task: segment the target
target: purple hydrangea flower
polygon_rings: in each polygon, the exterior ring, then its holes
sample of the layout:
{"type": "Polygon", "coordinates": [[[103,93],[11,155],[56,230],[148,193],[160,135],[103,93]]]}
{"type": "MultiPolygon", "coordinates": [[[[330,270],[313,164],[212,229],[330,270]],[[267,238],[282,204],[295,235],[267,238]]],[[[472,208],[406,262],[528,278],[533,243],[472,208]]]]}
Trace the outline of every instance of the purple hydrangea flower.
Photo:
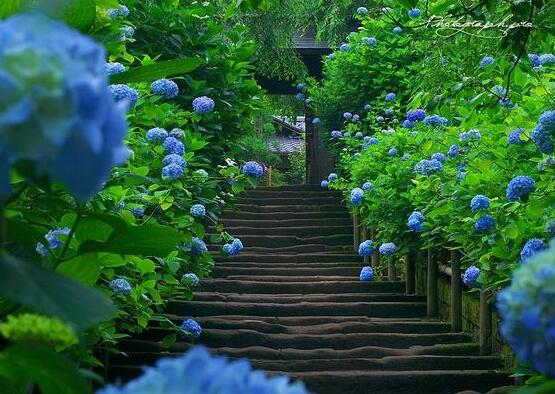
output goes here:
{"type": "Polygon", "coordinates": [[[451,145],[448,151],[448,155],[450,158],[454,158],[455,157],[459,154],[460,150],[459,146],[455,144],[454,144],[452,145],[451,145]]]}
{"type": "Polygon", "coordinates": [[[415,123],[410,121],[410,120],[407,119],[403,121],[402,126],[404,128],[413,128],[415,124],[415,123]]]}
{"type": "Polygon", "coordinates": [[[421,11],[417,8],[413,8],[408,11],[408,16],[415,19],[420,17],[421,13],[421,11]]]}
{"type": "Polygon", "coordinates": [[[520,137],[524,131],[524,129],[523,128],[519,128],[515,130],[508,136],[508,142],[509,144],[518,145],[525,143],[524,142],[520,137]]]}
{"type": "Polygon", "coordinates": [[[531,62],[533,67],[537,67],[541,65],[540,64],[539,55],[531,53],[527,55],[529,56],[528,57],[531,62]]]}
{"type": "Polygon", "coordinates": [[[441,162],[441,163],[445,162],[446,158],[446,157],[443,153],[437,152],[431,156],[431,160],[437,160],[441,162]]]}

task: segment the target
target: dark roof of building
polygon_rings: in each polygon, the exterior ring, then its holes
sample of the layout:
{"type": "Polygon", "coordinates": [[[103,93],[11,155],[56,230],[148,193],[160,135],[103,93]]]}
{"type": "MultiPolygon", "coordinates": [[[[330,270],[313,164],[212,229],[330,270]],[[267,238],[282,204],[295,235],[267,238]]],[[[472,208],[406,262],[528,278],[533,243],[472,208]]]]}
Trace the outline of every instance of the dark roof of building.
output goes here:
{"type": "Polygon", "coordinates": [[[271,152],[276,153],[300,153],[305,143],[304,139],[300,136],[295,135],[293,136],[272,136],[269,140],[268,144],[271,152]]]}

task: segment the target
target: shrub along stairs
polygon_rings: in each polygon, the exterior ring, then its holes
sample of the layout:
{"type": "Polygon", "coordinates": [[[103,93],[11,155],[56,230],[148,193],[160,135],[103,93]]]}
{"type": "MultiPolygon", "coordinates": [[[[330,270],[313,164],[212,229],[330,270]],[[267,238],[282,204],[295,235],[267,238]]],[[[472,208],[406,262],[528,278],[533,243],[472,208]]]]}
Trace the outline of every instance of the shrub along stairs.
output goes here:
{"type": "MultiPolygon", "coordinates": [[[[360,257],[353,252],[352,223],[339,194],[313,186],[303,185],[260,189],[248,192],[237,204],[238,211],[225,213],[223,222],[230,233],[240,238],[246,247],[241,255],[226,259],[217,258],[213,279],[205,279],[195,293],[194,301],[174,300],[169,305],[168,316],[178,324],[185,318],[194,317],[201,325],[204,331],[197,342],[209,347],[215,353],[237,358],[244,357],[251,359],[254,366],[271,374],[285,373],[306,383],[309,389],[318,394],[416,394],[449,394],[467,390],[486,392],[492,388],[510,383],[507,374],[499,371],[502,367],[500,358],[490,356],[479,356],[479,347],[465,333],[451,333],[448,323],[426,319],[425,297],[405,295],[405,282],[360,282],[358,277],[362,263],[360,257]]],[[[158,357],[182,353],[192,346],[186,342],[177,342],[169,349],[162,348],[159,342],[168,332],[161,328],[150,331],[140,337],[126,340],[121,345],[122,354],[110,357],[109,378],[126,380],[140,373],[139,366],[153,363],[158,357]]]]}

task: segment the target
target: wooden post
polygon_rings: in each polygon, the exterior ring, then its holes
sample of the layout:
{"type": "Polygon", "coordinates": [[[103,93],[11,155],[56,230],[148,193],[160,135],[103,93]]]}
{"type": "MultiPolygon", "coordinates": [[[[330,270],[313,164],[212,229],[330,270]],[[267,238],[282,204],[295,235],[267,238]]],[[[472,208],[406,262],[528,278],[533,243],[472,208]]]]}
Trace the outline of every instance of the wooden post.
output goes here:
{"type": "Polygon", "coordinates": [[[390,256],[388,259],[388,281],[390,281],[392,282],[396,280],[396,268],[393,259],[394,258],[390,256]]]}
{"type": "MultiPolygon", "coordinates": [[[[364,226],[361,226],[361,237],[360,241],[362,242],[367,240],[368,238],[368,232],[366,226],[362,225],[364,226]]],[[[363,258],[363,262],[366,264],[369,263],[369,256],[364,256],[363,258]]]]}
{"type": "Polygon", "coordinates": [[[482,291],[480,294],[480,328],[479,336],[480,344],[480,355],[490,355],[492,350],[492,309],[491,304],[488,302],[489,294],[490,293],[482,291]]]}
{"type": "Polygon", "coordinates": [[[432,318],[437,317],[438,313],[438,273],[438,269],[437,264],[433,256],[431,248],[429,246],[428,251],[428,260],[427,265],[428,269],[427,276],[427,317],[432,318]]]}
{"type": "Polygon", "coordinates": [[[416,276],[415,263],[416,257],[414,253],[409,253],[405,258],[405,266],[406,272],[405,270],[406,280],[406,294],[411,295],[415,295],[416,281],[416,276]]]}
{"type": "Polygon", "coordinates": [[[270,166],[268,167],[267,178],[267,186],[272,186],[272,166],[270,166]]]}
{"type": "Polygon", "coordinates": [[[355,252],[357,252],[360,241],[360,227],[358,214],[354,214],[353,217],[353,248],[355,252]]]}
{"type": "Polygon", "coordinates": [[[458,250],[452,250],[451,253],[451,309],[450,313],[451,317],[451,332],[462,332],[462,298],[461,279],[460,256],[458,250]]]}
{"type": "Polygon", "coordinates": [[[380,259],[379,258],[378,247],[375,243],[375,237],[376,239],[375,231],[373,228],[371,231],[371,239],[373,243],[373,251],[371,259],[371,266],[374,268],[378,267],[380,259]]]}

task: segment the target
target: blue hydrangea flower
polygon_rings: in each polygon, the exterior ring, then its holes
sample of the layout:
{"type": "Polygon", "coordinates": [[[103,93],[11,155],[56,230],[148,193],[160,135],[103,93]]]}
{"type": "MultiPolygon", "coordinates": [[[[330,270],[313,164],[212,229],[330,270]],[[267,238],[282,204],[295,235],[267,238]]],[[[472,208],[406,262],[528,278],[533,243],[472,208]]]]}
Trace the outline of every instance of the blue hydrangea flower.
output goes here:
{"type": "Polygon", "coordinates": [[[127,132],[125,116],[126,105],[116,103],[108,86],[104,48],[89,37],[60,23],[38,13],[16,14],[0,22],[0,83],[3,93],[0,100],[0,194],[4,195],[10,192],[9,171],[11,165],[24,160],[31,164],[37,177],[41,177],[65,184],[71,194],[81,201],[86,201],[99,190],[110,175],[113,166],[123,164],[130,152],[123,142],[127,132]]]}
{"type": "Polygon", "coordinates": [[[329,182],[326,180],[322,180],[321,183],[321,187],[324,188],[328,188],[329,182]]]}
{"type": "Polygon", "coordinates": [[[509,183],[506,190],[506,196],[508,201],[515,201],[523,199],[527,197],[531,193],[535,190],[535,182],[531,177],[519,175],[512,179],[509,183]]]}
{"type": "Polygon", "coordinates": [[[399,26],[396,26],[395,28],[394,26],[393,33],[398,34],[402,33],[403,29],[399,26]]]}
{"type": "Polygon", "coordinates": [[[370,111],[372,109],[372,105],[368,104],[367,103],[364,107],[365,112],[366,111],[370,111]]]}
{"type": "Polygon", "coordinates": [[[305,87],[305,84],[303,83],[298,83],[296,87],[297,90],[299,91],[303,91],[305,87]]]}
{"type": "Polygon", "coordinates": [[[553,134],[555,131],[555,110],[551,110],[543,113],[540,117],[538,121],[538,124],[545,128],[551,133],[553,134]]]}
{"type": "Polygon", "coordinates": [[[162,144],[165,149],[166,154],[172,154],[183,155],[185,152],[185,148],[184,144],[180,141],[173,137],[167,137],[163,142],[163,144],[162,144]]]}
{"type": "Polygon", "coordinates": [[[552,245],[549,250],[543,251],[519,266],[513,273],[510,285],[498,293],[496,306],[501,318],[500,327],[500,333],[515,352],[520,362],[525,363],[531,363],[536,370],[547,375],[551,378],[555,377],[555,294],[551,290],[555,281],[555,246],[552,245]]]}
{"type": "Polygon", "coordinates": [[[303,93],[299,92],[295,95],[295,99],[298,101],[300,101],[304,99],[304,97],[305,97],[303,93]]]}
{"type": "Polygon", "coordinates": [[[361,117],[357,114],[354,114],[352,118],[352,119],[353,122],[357,122],[360,118],[361,117]]]}
{"type": "Polygon", "coordinates": [[[215,107],[215,103],[214,100],[209,97],[205,96],[201,96],[196,98],[195,98],[192,103],[193,110],[197,113],[202,114],[209,113],[213,111],[215,107]]]}
{"type": "Polygon", "coordinates": [[[555,220],[551,220],[547,222],[545,227],[545,231],[548,235],[551,238],[555,237],[555,220]]]}
{"type": "Polygon", "coordinates": [[[442,126],[447,126],[450,122],[445,118],[438,115],[430,115],[432,116],[427,116],[423,119],[423,123],[428,126],[437,126],[435,125],[442,126]]]}
{"type": "Polygon", "coordinates": [[[425,111],[422,109],[415,109],[407,112],[406,115],[407,120],[408,120],[414,123],[418,121],[423,120],[426,116],[425,111]]]}
{"type": "Polygon", "coordinates": [[[135,32],[134,28],[131,26],[125,25],[127,26],[122,26],[120,32],[121,30],[121,35],[122,39],[128,38],[132,38],[134,36],[135,32]]]}
{"type": "Polygon", "coordinates": [[[437,160],[441,162],[441,163],[445,162],[446,158],[446,157],[443,153],[437,152],[431,156],[432,161],[433,160],[437,160]]]}
{"type": "Polygon", "coordinates": [[[173,99],[178,95],[179,91],[178,85],[173,81],[165,78],[161,79],[152,82],[151,86],[151,90],[153,94],[160,96],[165,99],[173,99]]]}
{"type": "Polygon", "coordinates": [[[361,156],[362,155],[358,152],[356,152],[353,156],[354,159],[359,159],[361,156]]]}
{"type": "Polygon", "coordinates": [[[371,240],[367,240],[359,244],[358,252],[360,257],[370,256],[372,255],[373,249],[373,244],[371,240]]]}
{"type": "Polygon", "coordinates": [[[122,102],[126,103],[129,107],[133,107],[136,103],[138,99],[138,93],[135,89],[128,86],[124,84],[112,84],[114,85],[109,85],[109,89],[113,97],[116,102],[122,102]]]}
{"type": "Polygon", "coordinates": [[[374,274],[372,267],[368,266],[363,266],[365,267],[362,267],[359,277],[360,281],[372,281],[374,274]]]}
{"type": "Polygon", "coordinates": [[[476,283],[477,280],[481,272],[479,268],[473,265],[466,269],[463,275],[463,282],[466,286],[470,288],[475,287],[476,283]]]}
{"type": "Polygon", "coordinates": [[[260,164],[255,161],[248,161],[243,165],[242,170],[241,170],[244,175],[248,175],[256,177],[261,177],[264,173],[264,169],[260,164]]]}
{"type": "Polygon", "coordinates": [[[358,132],[355,134],[355,138],[359,139],[363,139],[363,137],[364,137],[362,132],[358,132]]]}
{"type": "Polygon", "coordinates": [[[105,70],[106,72],[109,76],[125,72],[125,68],[121,63],[117,62],[107,62],[105,65],[105,70]]]}
{"type": "Polygon", "coordinates": [[[392,92],[391,93],[387,93],[385,97],[385,101],[392,101],[396,98],[396,94],[392,92]]]}
{"type": "Polygon", "coordinates": [[[162,143],[167,139],[169,135],[168,133],[165,129],[157,127],[155,127],[147,131],[146,137],[149,142],[162,143]]]}
{"type": "Polygon", "coordinates": [[[331,138],[336,139],[338,139],[342,137],[342,133],[340,131],[336,130],[335,130],[330,133],[331,138]]]}
{"type": "Polygon", "coordinates": [[[494,88],[495,92],[499,95],[502,96],[506,94],[507,92],[506,88],[500,85],[495,85],[494,88]]]}
{"type": "Polygon", "coordinates": [[[405,161],[410,159],[410,154],[406,153],[404,153],[402,157],[402,161],[403,160],[405,161]]]}
{"type": "Polygon", "coordinates": [[[338,177],[336,173],[330,173],[328,176],[328,181],[334,181],[338,179],[338,177]]]}
{"type": "Polygon", "coordinates": [[[381,116],[377,116],[376,119],[377,122],[379,123],[383,123],[385,119],[383,119],[385,118],[381,116]]]}
{"type": "Polygon", "coordinates": [[[544,242],[540,239],[536,238],[533,238],[528,240],[521,250],[520,255],[522,263],[524,262],[541,251],[547,248],[544,242]]]}
{"type": "Polygon", "coordinates": [[[527,55],[529,56],[528,57],[531,62],[533,67],[537,67],[540,66],[540,62],[539,55],[531,53],[527,55]]]}
{"type": "Polygon", "coordinates": [[[38,254],[44,257],[50,256],[49,255],[49,251],[46,246],[42,243],[38,242],[35,249],[38,254]]]}
{"type": "Polygon", "coordinates": [[[179,140],[183,139],[184,137],[184,132],[182,129],[178,128],[174,128],[169,132],[169,136],[173,137],[179,140]]]}
{"type": "Polygon", "coordinates": [[[377,45],[378,42],[376,38],[374,37],[363,37],[362,40],[366,45],[373,46],[377,45]]]}
{"type": "Polygon", "coordinates": [[[438,172],[441,172],[443,170],[443,166],[441,162],[437,160],[433,159],[434,160],[426,160],[424,159],[419,162],[415,165],[414,170],[417,173],[423,174],[428,176],[438,172]]]}
{"type": "Polygon", "coordinates": [[[335,58],[335,54],[331,53],[332,54],[328,54],[326,58],[328,59],[326,60],[334,60],[335,58]]]}
{"type": "Polygon", "coordinates": [[[482,58],[479,65],[480,65],[481,68],[485,68],[489,66],[494,63],[494,58],[490,56],[485,56],[487,57],[482,58]]]}
{"type": "Polygon", "coordinates": [[[366,182],[362,185],[362,189],[365,191],[370,190],[372,187],[372,183],[368,181],[366,182]]]}
{"type": "Polygon", "coordinates": [[[451,145],[448,151],[448,157],[453,158],[454,158],[459,154],[460,150],[459,146],[455,144],[451,145]]]}
{"type": "Polygon", "coordinates": [[[408,11],[408,16],[412,18],[419,18],[421,14],[421,11],[417,8],[413,8],[408,11]]]}
{"type": "Polygon", "coordinates": [[[128,17],[130,13],[129,9],[125,5],[121,5],[117,8],[112,8],[107,10],[106,14],[109,19],[114,20],[120,17],[128,17]]]}
{"type": "Polygon", "coordinates": [[[163,167],[161,173],[163,178],[166,179],[172,180],[176,180],[182,176],[183,174],[183,167],[178,164],[172,163],[163,167]]]}
{"type": "Polygon", "coordinates": [[[239,254],[244,248],[242,243],[239,238],[234,238],[232,242],[227,244],[223,245],[222,249],[223,253],[227,256],[234,256],[239,254]]]}
{"type": "Polygon", "coordinates": [[[342,44],[339,49],[341,50],[339,51],[343,51],[343,52],[351,50],[350,49],[350,45],[348,44],[342,44]]]}
{"type": "Polygon", "coordinates": [[[398,153],[397,149],[393,148],[392,148],[388,151],[388,155],[393,156],[397,155],[398,153]]]}
{"type": "Polygon", "coordinates": [[[475,141],[479,141],[481,139],[481,135],[477,129],[473,129],[459,135],[459,139],[463,142],[475,141]]]}
{"type": "Polygon", "coordinates": [[[230,360],[225,357],[211,355],[205,347],[195,346],[184,355],[177,357],[169,357],[158,359],[155,366],[145,368],[143,375],[131,381],[122,387],[112,385],[100,390],[95,394],[173,394],[177,393],[198,394],[216,393],[221,394],[251,394],[255,393],[280,394],[310,394],[301,382],[289,383],[289,377],[274,375],[270,376],[260,371],[253,370],[248,359],[230,360]]]}
{"type": "Polygon", "coordinates": [[[195,254],[199,254],[206,253],[208,250],[206,245],[203,240],[197,237],[193,237],[190,245],[189,246],[191,253],[195,254]]]}
{"type": "Polygon", "coordinates": [[[312,124],[320,124],[321,122],[320,118],[316,117],[312,120],[312,124]]]}
{"type": "Polygon", "coordinates": [[[343,117],[345,120],[349,120],[352,119],[352,115],[353,117],[352,113],[348,112],[344,112],[346,113],[343,113],[343,117]]]}
{"type": "Polygon", "coordinates": [[[183,275],[181,279],[181,283],[187,285],[191,287],[197,287],[201,281],[195,273],[188,273],[183,275]]]}
{"type": "Polygon", "coordinates": [[[350,200],[353,205],[357,206],[361,204],[364,198],[364,191],[360,188],[353,188],[350,194],[350,200]]]}
{"type": "Polygon", "coordinates": [[[554,145],[547,130],[540,124],[537,124],[533,130],[530,137],[531,139],[536,145],[539,151],[543,153],[550,154],[554,152],[554,145]]]}
{"type": "Polygon", "coordinates": [[[417,211],[413,212],[413,214],[412,212],[407,221],[407,224],[410,229],[416,232],[421,232],[423,228],[423,225],[425,220],[424,216],[421,212],[417,211]]]}
{"type": "Polygon", "coordinates": [[[368,14],[368,9],[365,7],[359,7],[357,10],[357,14],[362,15],[363,15],[363,16],[368,14]]]}
{"type": "Polygon", "coordinates": [[[128,281],[122,278],[118,278],[113,280],[110,282],[110,288],[115,294],[124,296],[128,296],[131,294],[132,290],[131,286],[128,281]]]}
{"type": "Polygon", "coordinates": [[[130,207],[130,211],[134,216],[136,218],[140,218],[144,217],[145,211],[144,207],[132,207],[131,209],[130,207]]]}
{"type": "Polygon", "coordinates": [[[206,210],[203,204],[195,204],[191,207],[190,211],[191,215],[196,218],[200,218],[205,216],[206,214],[206,210]]]}
{"type": "Polygon", "coordinates": [[[373,145],[378,143],[379,142],[377,138],[375,137],[370,136],[367,141],[364,141],[369,145],[373,145]]]}
{"type": "Polygon", "coordinates": [[[479,210],[485,210],[489,209],[490,205],[490,199],[486,196],[478,194],[471,199],[470,205],[472,212],[475,212],[479,210]]]}
{"type": "Polygon", "coordinates": [[[195,339],[199,337],[201,335],[202,329],[200,325],[194,320],[194,319],[190,318],[183,321],[180,327],[181,329],[181,334],[186,338],[191,338],[195,339]]]}
{"type": "Polygon", "coordinates": [[[389,118],[394,116],[395,114],[394,110],[392,109],[385,109],[384,112],[384,116],[389,118]]]}
{"type": "Polygon", "coordinates": [[[525,143],[524,142],[520,137],[524,131],[524,129],[523,128],[519,128],[510,133],[508,137],[508,142],[509,144],[518,145],[525,143]]]}
{"type": "Polygon", "coordinates": [[[166,156],[165,156],[162,161],[163,166],[167,166],[171,164],[175,164],[179,166],[183,169],[187,168],[188,164],[183,157],[177,154],[170,154],[166,156]]]}
{"type": "Polygon", "coordinates": [[[493,217],[489,215],[485,215],[477,220],[474,226],[477,232],[486,232],[494,228],[496,223],[493,217]]]}
{"type": "Polygon", "coordinates": [[[390,255],[395,253],[397,248],[395,244],[392,242],[388,242],[386,243],[382,243],[379,248],[379,252],[384,255],[390,255]]]}
{"type": "Polygon", "coordinates": [[[344,132],[342,136],[343,138],[347,138],[351,137],[351,133],[349,132],[344,132]]]}
{"type": "Polygon", "coordinates": [[[555,55],[553,54],[541,54],[543,55],[539,56],[539,63],[542,65],[551,64],[555,63],[555,55]]]}
{"type": "Polygon", "coordinates": [[[51,230],[47,233],[44,237],[47,242],[48,243],[48,248],[43,244],[39,242],[37,245],[36,250],[40,255],[45,256],[49,255],[48,249],[53,250],[60,249],[63,245],[63,241],[58,237],[63,236],[68,236],[70,232],[70,228],[66,227],[64,228],[59,228],[51,230]]]}

